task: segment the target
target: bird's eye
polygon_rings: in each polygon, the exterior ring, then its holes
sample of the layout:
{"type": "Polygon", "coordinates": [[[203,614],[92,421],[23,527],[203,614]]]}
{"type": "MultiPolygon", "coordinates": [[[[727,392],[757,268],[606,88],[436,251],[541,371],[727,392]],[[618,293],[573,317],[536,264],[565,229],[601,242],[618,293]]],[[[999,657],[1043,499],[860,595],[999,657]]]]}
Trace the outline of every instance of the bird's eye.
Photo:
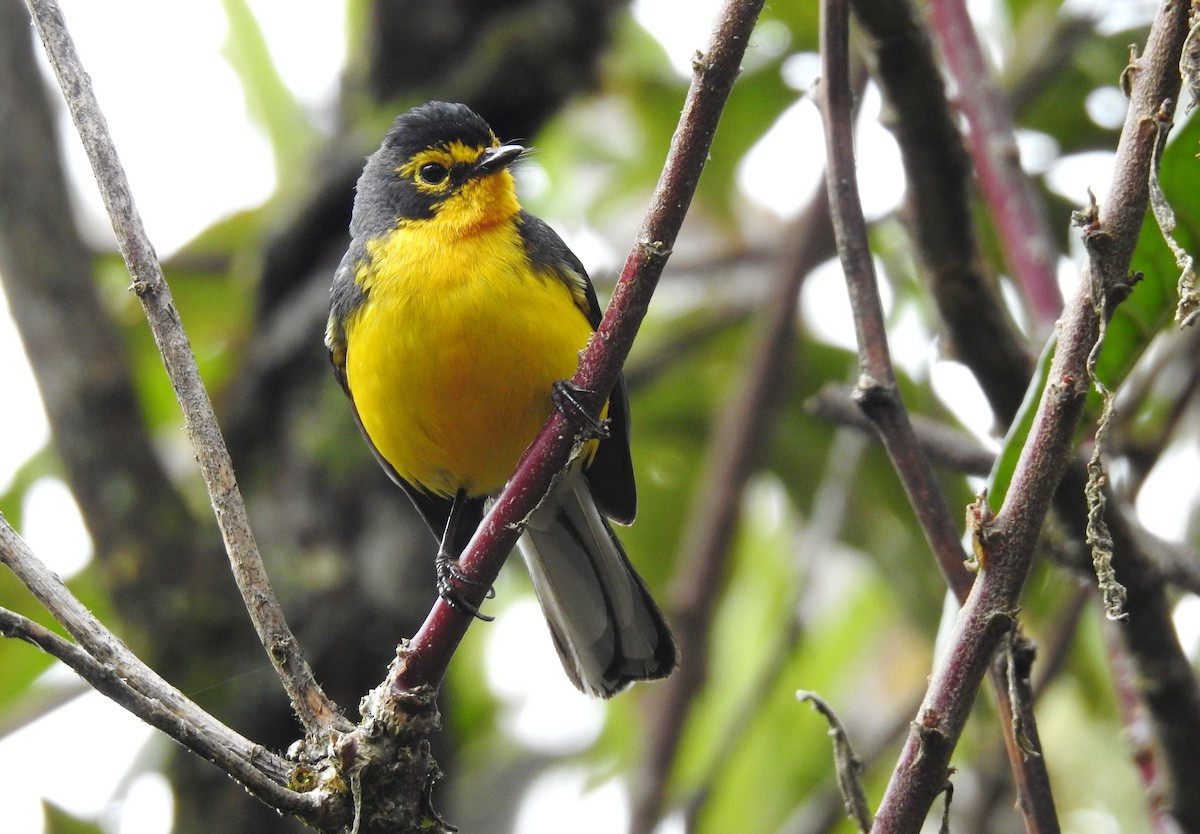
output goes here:
{"type": "Polygon", "coordinates": [[[448,173],[447,167],[438,163],[428,163],[421,166],[418,171],[419,178],[425,183],[432,185],[438,184],[445,180],[448,173]]]}

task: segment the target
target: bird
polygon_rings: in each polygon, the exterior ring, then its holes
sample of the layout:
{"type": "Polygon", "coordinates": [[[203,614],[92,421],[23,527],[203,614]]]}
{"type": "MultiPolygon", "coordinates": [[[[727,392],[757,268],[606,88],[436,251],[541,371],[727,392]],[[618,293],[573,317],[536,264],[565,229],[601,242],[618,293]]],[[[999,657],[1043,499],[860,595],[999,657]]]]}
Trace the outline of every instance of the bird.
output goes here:
{"type": "MultiPolygon", "coordinates": [[[[438,541],[437,592],[454,607],[489,620],[459,596],[457,561],[491,501],[503,487],[554,408],[572,401],[569,379],[602,315],[596,293],[582,263],[547,223],[520,207],[512,168],[529,152],[522,144],[501,143],[486,121],[467,105],[434,101],[397,115],[378,150],[369,156],[356,186],[348,249],[334,275],[325,340],[335,377],[348,397],[358,425],[379,464],[408,495],[438,541]]],[[[586,695],[607,699],[637,681],[667,677],[677,665],[677,650],[669,625],[609,523],[631,524],[638,506],[629,441],[629,401],[623,377],[615,385],[593,434],[532,515],[518,545],[567,677],[586,695]]]]}

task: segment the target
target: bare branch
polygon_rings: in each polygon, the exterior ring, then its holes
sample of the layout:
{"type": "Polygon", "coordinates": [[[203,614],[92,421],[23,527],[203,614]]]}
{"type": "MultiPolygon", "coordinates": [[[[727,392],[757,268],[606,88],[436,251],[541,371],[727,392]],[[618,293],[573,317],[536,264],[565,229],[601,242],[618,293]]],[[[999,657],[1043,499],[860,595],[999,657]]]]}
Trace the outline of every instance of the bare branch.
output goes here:
{"type": "Polygon", "coordinates": [[[147,237],[106,124],[55,0],[28,0],[33,18],[87,153],[124,258],[133,280],[132,288],[142,304],[183,413],[185,422],[231,563],[236,581],[256,630],[289,695],[294,708],[309,733],[324,737],[334,725],[345,724],[337,709],[319,687],[274,597],[257,548],[230,460],[188,340],[156,256],[147,237]]]}
{"type": "MultiPolygon", "coordinates": [[[[855,395],[861,409],[876,426],[949,586],[961,604],[966,599],[972,583],[965,567],[955,524],[919,443],[896,385],[855,176],[852,127],[845,74],[848,46],[848,16],[844,0],[832,0],[822,5],[823,114],[825,126],[832,214],[858,336],[861,376],[855,395]]],[[[1058,830],[1048,776],[1040,756],[1026,756],[1026,737],[1036,744],[1037,734],[1032,715],[1012,694],[1019,689],[1010,686],[1002,666],[993,666],[990,673],[1000,713],[1007,719],[1006,745],[1030,830],[1050,834],[1058,830]]],[[[935,745],[953,749],[954,739],[938,734],[936,723],[927,713],[914,724],[918,735],[935,745]]],[[[978,526],[990,521],[990,511],[983,496],[971,509],[978,526]]],[[[926,787],[933,790],[929,800],[948,785],[946,773],[932,774],[926,787]]],[[[975,688],[964,689],[956,706],[965,715],[974,699],[975,688]]],[[[1015,630],[1015,623],[996,618],[989,626],[1015,630]]]]}
{"type": "Polygon", "coordinates": [[[286,787],[292,767],[287,761],[220,724],[141,661],[88,611],[52,571],[41,562],[9,524],[0,518],[0,562],[7,566],[57,618],[78,643],[71,643],[22,616],[7,611],[0,619],[0,630],[6,636],[26,640],[63,661],[104,694],[236,778],[261,799],[283,812],[312,817],[316,808],[315,796],[298,793],[286,787]]]}
{"type": "Polygon", "coordinates": [[[950,339],[949,350],[972,369],[1002,426],[1010,423],[1022,403],[1035,360],[1026,340],[1013,324],[979,246],[971,203],[974,171],[946,91],[945,77],[935,58],[932,42],[911,0],[851,1],[855,17],[869,34],[873,71],[893,114],[886,122],[899,144],[907,182],[906,205],[914,246],[950,339]]]}
{"type": "Polygon", "coordinates": [[[1015,281],[1021,289],[1040,330],[1050,331],[1063,305],[1056,279],[1057,247],[1042,206],[1021,166],[1011,113],[989,70],[963,0],[930,0],[929,9],[934,35],[957,90],[956,99],[970,126],[968,140],[981,187],[1015,281]]]}
{"type": "Polygon", "coordinates": [[[963,565],[965,559],[955,521],[918,443],[897,386],[861,207],[855,170],[851,88],[848,76],[849,58],[847,5],[841,0],[822,4],[822,106],[828,164],[827,181],[838,249],[850,297],[859,348],[860,377],[854,394],[859,406],[875,424],[949,586],[963,599],[973,580],[963,565]]]}
{"type": "MultiPolygon", "coordinates": [[[[694,58],[694,78],[660,178],[635,245],[627,259],[606,314],[583,354],[573,384],[591,394],[589,408],[597,415],[620,372],[687,211],[709,151],[725,101],[740,70],[740,62],[763,0],[730,0],[721,8],[709,48],[694,58]]],[[[461,571],[469,580],[462,589],[466,602],[478,605],[518,539],[526,518],[538,505],[552,481],[567,465],[577,430],[556,410],[524,455],[503,493],[499,496],[459,560],[461,571]]],[[[457,646],[472,620],[440,599],[408,646],[391,684],[396,692],[438,685],[457,646]]]]}
{"type": "Polygon", "coordinates": [[[1145,58],[1137,62],[1132,106],[1118,148],[1116,172],[1108,203],[1090,221],[1084,237],[1089,243],[1089,278],[1061,318],[1058,345],[1029,438],[1022,452],[1003,506],[992,521],[982,524],[983,559],[977,581],[957,620],[946,654],[938,664],[916,724],[901,755],[877,815],[876,830],[882,834],[918,829],[947,776],[948,763],[979,683],[1002,636],[1008,632],[1050,502],[1072,456],[1073,441],[1088,389],[1087,359],[1099,334],[1099,314],[1090,289],[1094,283],[1111,299],[1108,310],[1118,302],[1148,201],[1148,176],[1163,109],[1178,97],[1178,57],[1187,28],[1187,3],[1166,2],[1161,9],[1150,32],[1145,58]]]}

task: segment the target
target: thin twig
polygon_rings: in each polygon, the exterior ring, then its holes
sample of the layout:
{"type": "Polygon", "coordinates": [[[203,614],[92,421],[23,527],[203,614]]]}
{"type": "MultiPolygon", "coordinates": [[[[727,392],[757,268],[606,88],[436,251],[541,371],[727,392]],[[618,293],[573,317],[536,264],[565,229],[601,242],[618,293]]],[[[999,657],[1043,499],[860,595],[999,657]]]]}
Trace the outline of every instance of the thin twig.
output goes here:
{"type": "Polygon", "coordinates": [[[4,635],[24,639],[63,661],[101,692],[239,780],[271,806],[288,813],[311,817],[316,807],[315,797],[297,793],[286,787],[291,763],[223,726],[138,659],[118,638],[106,629],[45,564],[41,562],[9,524],[0,517],[0,559],[68,631],[77,642],[71,643],[17,614],[5,615],[4,635]]]}
{"type": "Polygon", "coordinates": [[[848,12],[845,0],[832,0],[822,5],[822,106],[828,164],[827,183],[835,232],[854,319],[859,352],[860,377],[854,394],[859,406],[876,426],[950,588],[962,600],[973,581],[964,566],[965,557],[955,521],[916,438],[900,396],[890,356],[884,317],[867,240],[866,225],[859,199],[855,169],[848,30],[848,12]]]}
{"type": "Polygon", "coordinates": [[[140,300],[183,413],[185,422],[228,554],[236,582],[258,634],[307,732],[318,737],[327,736],[332,726],[345,723],[337,709],[319,687],[270,587],[227,451],[188,340],[156,256],[146,234],[104,118],[55,0],[28,0],[32,16],[88,156],[120,248],[133,280],[132,289],[140,300]]]}
{"type": "Polygon", "coordinates": [[[863,763],[854,750],[848,734],[840,718],[821,696],[814,692],[801,690],[796,693],[797,700],[810,702],[814,708],[825,717],[830,726],[829,734],[833,742],[837,785],[847,814],[856,824],[860,832],[869,832],[872,826],[872,820],[862,783],[863,763]]]}
{"type": "Polygon", "coordinates": [[[978,578],[952,632],[947,651],[937,665],[919,715],[895,769],[876,817],[876,834],[917,830],[946,780],[949,759],[966,720],[975,693],[1001,638],[1008,632],[1051,499],[1072,456],[1073,441],[1089,387],[1086,362],[1099,333],[1099,315],[1093,303],[1091,285],[1098,282],[1104,293],[1117,295],[1124,284],[1148,201],[1148,177],[1163,104],[1177,99],[1179,54],[1187,28],[1187,3],[1168,1],[1160,10],[1150,31],[1145,58],[1136,62],[1133,103],[1118,148],[1115,175],[1108,202],[1092,219],[1084,236],[1089,244],[1088,278],[1061,318],[1057,349],[1033,425],[1018,462],[1003,508],[982,529],[983,558],[978,578]]]}
{"type": "MultiPolygon", "coordinates": [[[[838,828],[846,816],[844,804],[839,786],[835,778],[826,780],[814,790],[808,793],[777,830],[777,834],[828,834],[838,828]]],[[[920,691],[902,695],[893,695],[893,700],[900,705],[888,716],[882,719],[871,734],[858,742],[859,756],[868,772],[886,754],[893,750],[911,724],[910,718],[920,701],[920,691]]]]}

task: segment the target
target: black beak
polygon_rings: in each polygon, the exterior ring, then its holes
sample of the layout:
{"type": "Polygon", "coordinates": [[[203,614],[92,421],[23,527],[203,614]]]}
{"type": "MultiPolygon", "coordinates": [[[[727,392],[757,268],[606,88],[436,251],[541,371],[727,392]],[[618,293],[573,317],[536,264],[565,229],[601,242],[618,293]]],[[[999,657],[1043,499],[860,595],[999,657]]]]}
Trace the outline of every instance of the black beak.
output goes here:
{"type": "Polygon", "coordinates": [[[528,150],[521,145],[510,144],[487,148],[480,156],[474,166],[473,173],[478,176],[490,174],[507,167],[516,161],[528,150]]]}

